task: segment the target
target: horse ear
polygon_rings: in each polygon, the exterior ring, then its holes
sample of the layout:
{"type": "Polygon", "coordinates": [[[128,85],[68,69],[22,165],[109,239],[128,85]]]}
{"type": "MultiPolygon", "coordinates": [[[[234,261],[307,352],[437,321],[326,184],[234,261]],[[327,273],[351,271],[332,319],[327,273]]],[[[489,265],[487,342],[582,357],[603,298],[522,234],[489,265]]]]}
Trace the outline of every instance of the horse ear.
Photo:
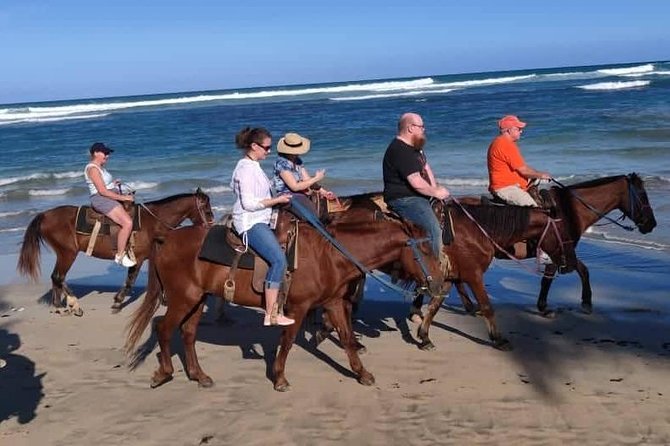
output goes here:
{"type": "Polygon", "coordinates": [[[203,193],[202,189],[198,186],[195,193],[197,194],[195,195],[201,195],[203,193]]]}

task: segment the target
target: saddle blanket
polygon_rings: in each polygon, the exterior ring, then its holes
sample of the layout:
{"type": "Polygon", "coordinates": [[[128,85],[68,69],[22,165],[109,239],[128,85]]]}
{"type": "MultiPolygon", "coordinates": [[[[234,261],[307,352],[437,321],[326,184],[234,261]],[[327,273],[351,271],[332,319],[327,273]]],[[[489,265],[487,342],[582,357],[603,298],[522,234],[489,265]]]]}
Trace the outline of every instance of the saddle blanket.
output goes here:
{"type": "MultiPolygon", "coordinates": [[[[110,226],[119,226],[106,216],[96,211],[89,206],[80,206],[77,211],[76,222],[76,232],[85,235],[90,235],[92,232],[96,221],[101,220],[101,226],[98,235],[110,235],[110,226]]],[[[140,213],[137,205],[134,205],[130,213],[133,220],[133,231],[137,231],[141,229],[140,213]]]]}

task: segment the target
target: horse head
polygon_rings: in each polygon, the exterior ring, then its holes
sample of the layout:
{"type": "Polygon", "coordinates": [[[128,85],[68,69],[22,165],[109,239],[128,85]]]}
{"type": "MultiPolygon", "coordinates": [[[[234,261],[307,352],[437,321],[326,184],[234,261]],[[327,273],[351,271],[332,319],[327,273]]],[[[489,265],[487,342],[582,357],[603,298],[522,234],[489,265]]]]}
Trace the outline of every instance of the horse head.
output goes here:
{"type": "Polygon", "coordinates": [[[622,208],[624,214],[634,222],[638,229],[642,234],[646,234],[652,231],[655,227],[657,223],[645,189],[643,180],[634,172],[626,176],[628,187],[628,198],[627,203],[622,208]]]}
{"type": "Polygon", "coordinates": [[[211,206],[209,196],[198,187],[193,195],[195,204],[194,211],[188,216],[195,225],[212,226],[215,220],[211,206]]]}

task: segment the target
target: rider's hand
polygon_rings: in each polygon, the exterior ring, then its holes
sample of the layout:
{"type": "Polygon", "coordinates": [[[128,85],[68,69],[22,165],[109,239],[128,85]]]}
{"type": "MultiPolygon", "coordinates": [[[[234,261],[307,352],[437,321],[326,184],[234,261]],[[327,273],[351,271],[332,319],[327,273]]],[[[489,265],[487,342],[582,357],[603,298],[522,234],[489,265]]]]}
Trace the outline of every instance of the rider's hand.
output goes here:
{"type": "Polygon", "coordinates": [[[438,186],[434,196],[439,199],[443,200],[450,196],[449,192],[446,188],[442,186],[438,186]]]}
{"type": "Polygon", "coordinates": [[[316,181],[317,182],[322,180],[325,176],[325,171],[324,169],[320,169],[316,171],[314,177],[313,177],[316,181]]]}
{"type": "Polygon", "coordinates": [[[289,203],[291,199],[291,195],[289,194],[285,194],[275,197],[275,204],[285,204],[289,203]]]}

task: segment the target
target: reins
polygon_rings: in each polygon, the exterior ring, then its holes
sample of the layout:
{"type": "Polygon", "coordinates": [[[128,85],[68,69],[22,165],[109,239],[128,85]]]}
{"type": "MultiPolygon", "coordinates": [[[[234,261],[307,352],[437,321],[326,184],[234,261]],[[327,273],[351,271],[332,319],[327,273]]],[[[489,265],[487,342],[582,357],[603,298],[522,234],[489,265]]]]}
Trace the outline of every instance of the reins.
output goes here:
{"type": "MultiPolygon", "coordinates": [[[[152,211],[143,203],[138,203],[138,205],[151,215],[160,223],[166,227],[171,230],[176,230],[181,226],[173,226],[169,224],[162,219],[152,211]]],[[[211,226],[211,222],[206,219],[204,211],[201,208],[200,204],[198,200],[198,193],[193,194],[194,199],[196,208],[203,222],[204,227],[211,226]]],[[[182,217],[180,217],[179,221],[182,221],[188,216],[189,212],[188,210],[182,217]]]]}
{"type": "MultiPolygon", "coordinates": [[[[401,294],[406,299],[414,299],[414,293],[408,291],[380,277],[361,263],[343,246],[329,233],[320,220],[314,216],[312,212],[295,199],[291,204],[299,212],[303,215],[307,222],[311,225],[327,240],[346,258],[351,262],[367,277],[371,277],[382,285],[401,294]]],[[[430,275],[419,251],[417,245],[429,241],[430,237],[417,240],[411,238],[405,243],[412,249],[415,259],[418,263],[428,283],[432,282],[432,278],[430,275]]]]}
{"type": "MultiPolygon", "coordinates": [[[[598,216],[598,219],[605,219],[610,222],[605,224],[614,224],[628,231],[634,231],[636,227],[622,224],[618,222],[625,219],[625,214],[622,212],[622,216],[615,220],[607,215],[598,210],[584,200],[572,189],[553,178],[551,180],[561,188],[568,191],[571,195],[581,203],[588,209],[598,216]]],[[[640,201],[630,181],[628,181],[629,196],[630,200],[631,215],[635,215],[633,211],[637,202],[640,201]]],[[[598,225],[603,227],[604,224],[598,225]]]]}

